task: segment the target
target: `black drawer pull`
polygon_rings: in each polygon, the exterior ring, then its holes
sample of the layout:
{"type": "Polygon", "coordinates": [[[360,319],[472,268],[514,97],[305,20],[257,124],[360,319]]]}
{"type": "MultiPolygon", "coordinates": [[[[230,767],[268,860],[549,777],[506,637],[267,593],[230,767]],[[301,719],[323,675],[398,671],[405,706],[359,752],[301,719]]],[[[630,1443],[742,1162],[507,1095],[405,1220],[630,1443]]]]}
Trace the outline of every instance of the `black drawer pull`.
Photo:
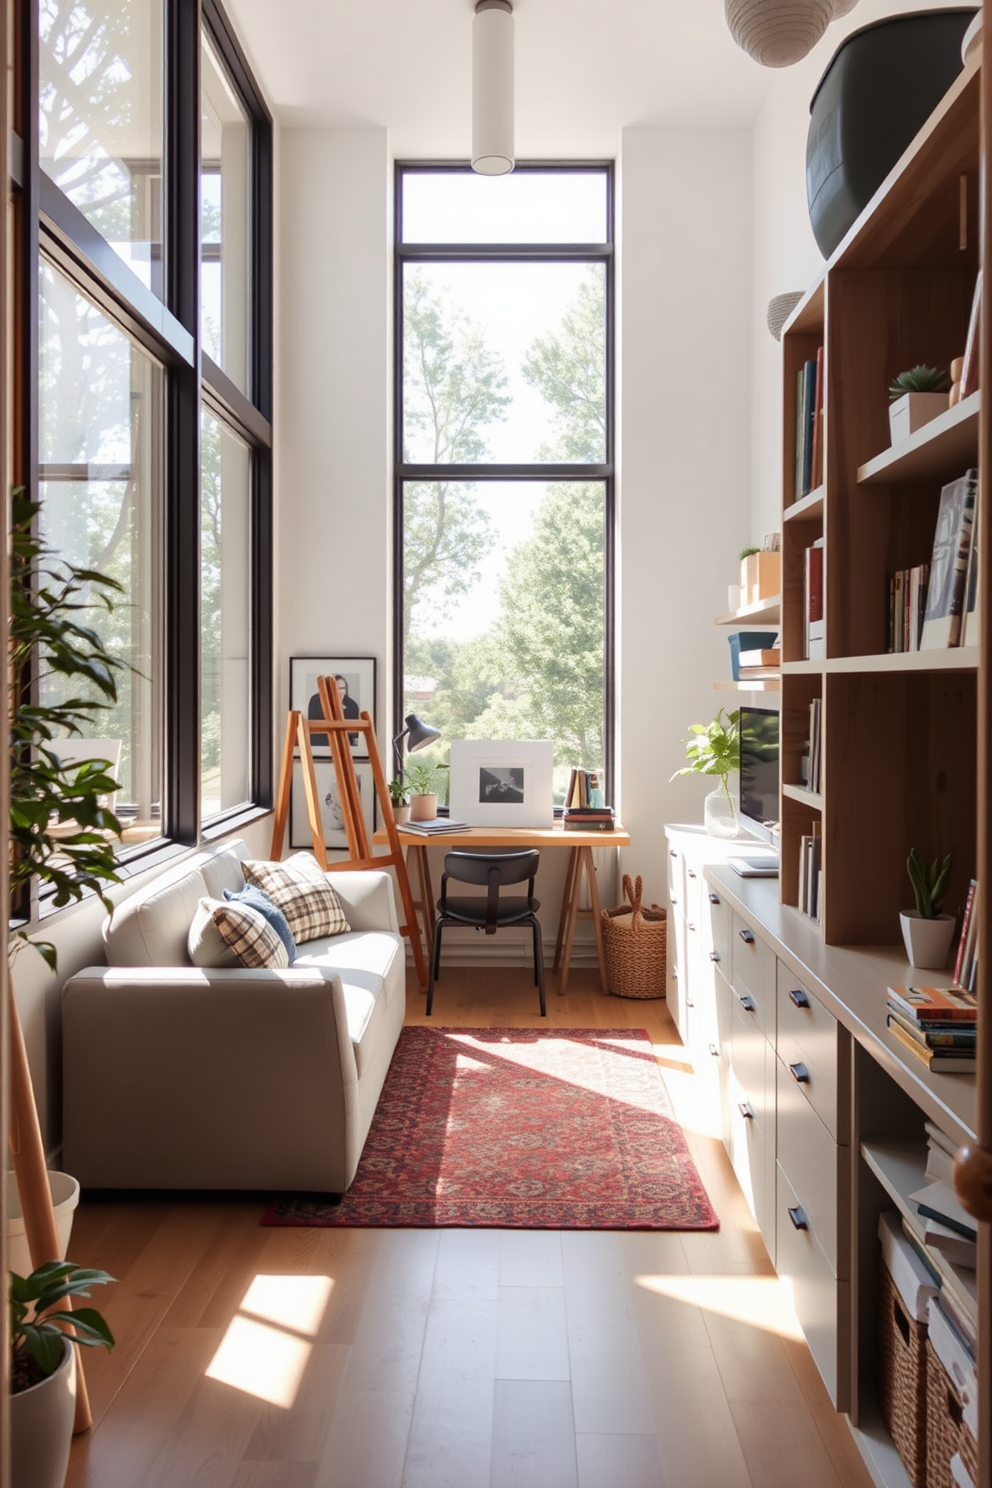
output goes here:
{"type": "Polygon", "coordinates": [[[789,998],[797,1008],[806,1008],[810,1007],[810,1001],[807,993],[801,989],[794,989],[789,992],[789,998]]]}
{"type": "Polygon", "coordinates": [[[713,892],[709,892],[709,902],[713,905],[719,905],[721,902],[719,895],[713,892]]]}
{"type": "Polygon", "coordinates": [[[754,933],[749,930],[742,930],[738,932],[740,937],[746,944],[753,944],[755,940],[754,933]]]}
{"type": "Polygon", "coordinates": [[[709,959],[715,963],[719,963],[721,960],[720,953],[712,949],[709,953],[709,959]]]}
{"type": "Polygon", "coordinates": [[[678,855],[676,850],[670,848],[670,855],[674,860],[678,855]]]}
{"type": "Polygon", "coordinates": [[[807,1068],[802,1062],[796,1062],[789,1065],[789,1071],[796,1083],[801,1084],[810,1082],[810,1076],[807,1068]]]}
{"type": "Polygon", "coordinates": [[[672,976],[674,981],[678,981],[678,969],[677,965],[673,965],[672,970],[672,976]]]}
{"type": "Polygon", "coordinates": [[[795,1206],[788,1209],[789,1217],[793,1225],[796,1230],[809,1230],[808,1220],[805,1212],[801,1206],[795,1206]]]}
{"type": "Polygon", "coordinates": [[[754,1119],[755,1114],[752,1108],[748,1102],[739,1102],[739,1109],[742,1117],[746,1119],[754,1119]]]}
{"type": "Polygon", "coordinates": [[[687,929],[692,932],[695,932],[696,928],[695,924],[691,922],[687,922],[687,929]]]}
{"type": "Polygon", "coordinates": [[[673,905],[677,905],[679,901],[677,896],[672,892],[670,892],[670,900],[673,905]]]}
{"type": "Polygon", "coordinates": [[[714,1057],[718,1057],[720,1052],[719,1048],[716,1044],[710,1043],[708,1046],[709,1053],[714,1057]]]}
{"type": "Polygon", "coordinates": [[[696,879],[696,874],[694,870],[687,869],[687,876],[692,879],[696,879]]]}
{"type": "Polygon", "coordinates": [[[749,996],[743,996],[735,991],[735,995],[743,1009],[750,1013],[755,1013],[755,1005],[753,999],[749,996]]]}

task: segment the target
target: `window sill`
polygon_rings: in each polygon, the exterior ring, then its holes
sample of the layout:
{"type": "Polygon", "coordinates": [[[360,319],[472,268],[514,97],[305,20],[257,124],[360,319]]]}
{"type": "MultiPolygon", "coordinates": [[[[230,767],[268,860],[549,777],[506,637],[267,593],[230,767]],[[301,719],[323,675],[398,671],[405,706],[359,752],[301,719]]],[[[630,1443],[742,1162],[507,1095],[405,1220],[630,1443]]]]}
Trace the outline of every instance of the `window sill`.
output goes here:
{"type": "Polygon", "coordinates": [[[235,808],[224,816],[213,818],[201,827],[201,842],[206,843],[212,842],[241,830],[254,823],[273,814],[273,807],[250,804],[235,808]]]}

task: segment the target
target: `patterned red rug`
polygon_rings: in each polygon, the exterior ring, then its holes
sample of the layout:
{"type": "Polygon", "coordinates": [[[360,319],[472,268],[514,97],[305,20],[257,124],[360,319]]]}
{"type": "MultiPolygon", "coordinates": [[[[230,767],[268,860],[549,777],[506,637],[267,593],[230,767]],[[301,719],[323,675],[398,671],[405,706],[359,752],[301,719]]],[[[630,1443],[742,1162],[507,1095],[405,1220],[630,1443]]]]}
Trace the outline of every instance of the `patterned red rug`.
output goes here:
{"type": "Polygon", "coordinates": [[[349,1227],[470,1227],[587,1229],[708,1230],[720,1227],[670,1104],[647,1034],[642,1030],[479,1030],[405,1027],[395,1052],[354,1183],[339,1204],[302,1197],[278,1199],[265,1213],[263,1225],[349,1227]]]}

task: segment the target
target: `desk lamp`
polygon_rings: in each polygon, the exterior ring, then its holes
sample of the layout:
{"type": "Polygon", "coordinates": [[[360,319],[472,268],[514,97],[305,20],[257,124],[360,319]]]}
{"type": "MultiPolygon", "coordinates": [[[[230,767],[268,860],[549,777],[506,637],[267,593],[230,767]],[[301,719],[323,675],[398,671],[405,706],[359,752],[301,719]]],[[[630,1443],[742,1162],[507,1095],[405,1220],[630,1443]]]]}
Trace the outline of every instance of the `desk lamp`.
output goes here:
{"type": "Polygon", "coordinates": [[[401,744],[403,739],[407,738],[407,753],[412,753],[426,746],[441,736],[441,731],[424,722],[416,714],[410,713],[404,720],[406,727],[392,739],[396,764],[397,777],[402,780],[404,772],[401,744]]]}

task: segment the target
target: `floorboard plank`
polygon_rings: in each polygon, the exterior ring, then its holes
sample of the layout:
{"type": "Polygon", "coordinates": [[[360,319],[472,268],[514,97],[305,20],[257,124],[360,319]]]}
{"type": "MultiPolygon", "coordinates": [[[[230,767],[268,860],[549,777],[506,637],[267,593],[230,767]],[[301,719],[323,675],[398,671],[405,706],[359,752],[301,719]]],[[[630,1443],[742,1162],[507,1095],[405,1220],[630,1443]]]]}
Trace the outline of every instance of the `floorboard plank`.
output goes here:
{"type": "Polygon", "coordinates": [[[502,1379],[495,1382],[490,1488],[578,1488],[575,1435],[570,1386],[564,1381],[542,1381],[502,1379]]]}
{"type": "Polygon", "coordinates": [[[561,1287],[500,1287],[497,1314],[496,1380],[537,1381],[566,1381],[570,1379],[569,1343],[565,1301],[565,1288],[561,1287]]]}
{"type": "Polygon", "coordinates": [[[402,1482],[404,1488],[489,1488],[496,1356],[496,1300],[443,1298],[431,1304],[402,1482]]]}
{"type": "Polygon", "coordinates": [[[578,1488],[668,1488],[662,1472],[657,1439],[654,1434],[628,1435],[597,1435],[578,1432],[576,1439],[578,1475],[578,1488]]]}

